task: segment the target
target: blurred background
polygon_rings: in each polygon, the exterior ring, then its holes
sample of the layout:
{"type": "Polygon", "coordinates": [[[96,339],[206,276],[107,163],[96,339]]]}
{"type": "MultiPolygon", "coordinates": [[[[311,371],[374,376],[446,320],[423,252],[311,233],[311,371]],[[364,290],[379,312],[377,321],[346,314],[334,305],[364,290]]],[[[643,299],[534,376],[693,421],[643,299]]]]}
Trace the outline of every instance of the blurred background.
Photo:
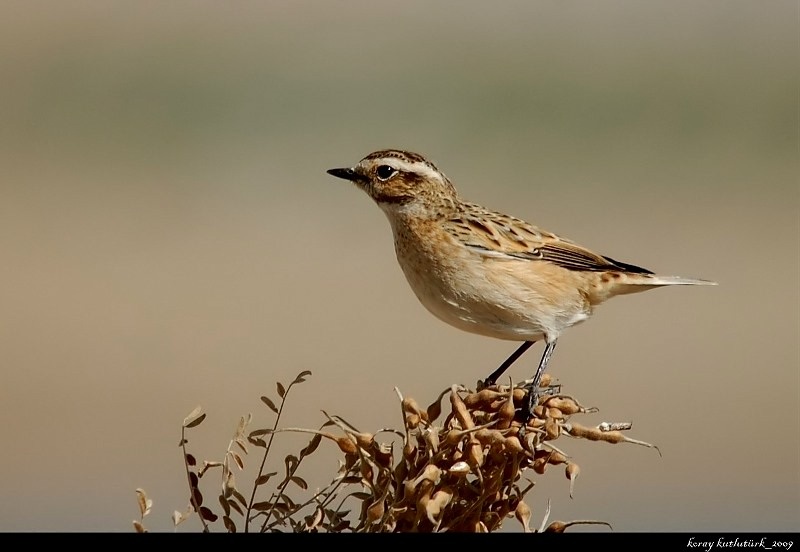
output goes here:
{"type": "MultiPolygon", "coordinates": [[[[366,431],[402,424],[394,387],[425,405],[453,383],[476,384],[517,345],[463,333],[438,321],[418,304],[395,261],[389,224],[364,193],[324,172],[330,167],[351,166],[372,150],[395,147],[427,154],[455,182],[464,198],[514,214],[614,258],[665,273],[717,280],[718,288],[675,288],[615,299],[563,336],[549,368],[567,392],[601,411],[582,422],[633,421],[630,436],[658,444],[664,456],[642,447],[560,440],[582,468],[572,500],[562,469],[548,471],[528,497],[536,527],[550,501],[552,519],[603,519],[619,531],[796,531],[800,526],[800,198],[798,192],[798,3],[734,1],[407,2],[9,1],[0,3],[0,443],[0,531],[131,531],[138,512],[134,490],[142,486],[155,503],[144,524],[153,531],[172,531],[172,510],[186,510],[188,495],[179,443],[182,418],[200,404],[209,418],[190,434],[190,450],[202,459],[221,459],[241,415],[254,414],[253,428],[272,425],[272,413],[258,400],[305,369],[314,373],[288,397],[284,425],[317,428],[324,408],[366,431]]],[[[324,443],[301,472],[314,485],[329,480],[337,467],[333,446],[324,443]]],[[[516,381],[530,376],[542,352],[539,344],[510,371],[516,381]]],[[[286,435],[276,449],[297,452],[308,438],[286,435]]],[[[213,473],[206,500],[217,508],[213,473]]],[[[200,530],[196,517],[177,531],[200,530]]]]}

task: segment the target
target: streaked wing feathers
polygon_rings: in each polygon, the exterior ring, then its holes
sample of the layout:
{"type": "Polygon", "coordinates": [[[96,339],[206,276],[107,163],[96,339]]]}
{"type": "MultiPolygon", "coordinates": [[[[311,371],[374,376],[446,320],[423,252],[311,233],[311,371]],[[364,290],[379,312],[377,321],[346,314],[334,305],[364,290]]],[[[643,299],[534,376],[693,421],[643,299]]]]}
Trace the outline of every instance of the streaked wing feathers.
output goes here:
{"type": "Polygon", "coordinates": [[[619,262],[607,257],[599,255],[572,242],[540,229],[519,219],[487,210],[473,204],[466,204],[467,212],[446,221],[445,227],[450,234],[468,247],[479,250],[484,254],[497,257],[547,261],[570,270],[587,271],[595,271],[608,270],[652,274],[649,270],[637,266],[619,262]]]}

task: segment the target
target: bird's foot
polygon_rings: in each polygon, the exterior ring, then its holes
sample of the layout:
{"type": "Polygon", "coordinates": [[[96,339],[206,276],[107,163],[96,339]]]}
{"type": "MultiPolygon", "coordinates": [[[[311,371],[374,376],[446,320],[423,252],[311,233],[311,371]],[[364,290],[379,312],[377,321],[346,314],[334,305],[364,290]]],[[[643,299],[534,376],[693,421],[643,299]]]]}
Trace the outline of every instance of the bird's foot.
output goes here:
{"type": "Polygon", "coordinates": [[[540,399],[549,397],[560,393],[561,387],[560,385],[550,385],[546,387],[541,387],[531,382],[524,386],[527,396],[526,406],[522,412],[524,424],[527,424],[534,416],[534,410],[539,404],[540,399]]]}
{"type": "Polygon", "coordinates": [[[524,425],[527,425],[530,420],[534,417],[534,410],[538,405],[541,394],[541,390],[539,388],[532,385],[526,386],[527,396],[526,407],[522,413],[523,417],[524,425]]]}

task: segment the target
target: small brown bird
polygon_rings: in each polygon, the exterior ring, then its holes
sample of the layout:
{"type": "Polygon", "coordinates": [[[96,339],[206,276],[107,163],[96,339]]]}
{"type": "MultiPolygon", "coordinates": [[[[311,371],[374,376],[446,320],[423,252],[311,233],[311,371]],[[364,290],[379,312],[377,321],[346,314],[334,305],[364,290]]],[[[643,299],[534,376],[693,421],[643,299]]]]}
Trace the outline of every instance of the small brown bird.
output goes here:
{"type": "Polygon", "coordinates": [[[388,217],[393,233],[397,259],[411,287],[423,305],[439,319],[467,332],[524,343],[483,382],[490,385],[537,340],[545,340],[546,347],[533,379],[528,386],[528,413],[537,405],[539,384],[559,337],[564,330],[587,319],[595,306],[612,297],[672,285],[716,285],[710,281],[671,276],[660,276],[646,269],[601,255],[519,219],[461,200],[450,180],[430,161],[421,155],[401,150],[382,150],[369,154],[353,167],[329,169],[328,174],[351,181],[370,196],[388,217]]]}

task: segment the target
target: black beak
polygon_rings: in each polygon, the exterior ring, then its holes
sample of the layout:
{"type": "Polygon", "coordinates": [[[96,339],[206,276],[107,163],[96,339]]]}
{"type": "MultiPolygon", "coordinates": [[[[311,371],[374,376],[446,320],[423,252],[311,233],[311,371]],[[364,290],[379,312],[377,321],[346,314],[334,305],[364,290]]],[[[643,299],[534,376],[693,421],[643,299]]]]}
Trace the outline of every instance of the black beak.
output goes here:
{"type": "Polygon", "coordinates": [[[362,180],[362,176],[356,172],[351,168],[335,168],[327,171],[327,173],[339,178],[347,180],[352,181],[362,180]]]}

